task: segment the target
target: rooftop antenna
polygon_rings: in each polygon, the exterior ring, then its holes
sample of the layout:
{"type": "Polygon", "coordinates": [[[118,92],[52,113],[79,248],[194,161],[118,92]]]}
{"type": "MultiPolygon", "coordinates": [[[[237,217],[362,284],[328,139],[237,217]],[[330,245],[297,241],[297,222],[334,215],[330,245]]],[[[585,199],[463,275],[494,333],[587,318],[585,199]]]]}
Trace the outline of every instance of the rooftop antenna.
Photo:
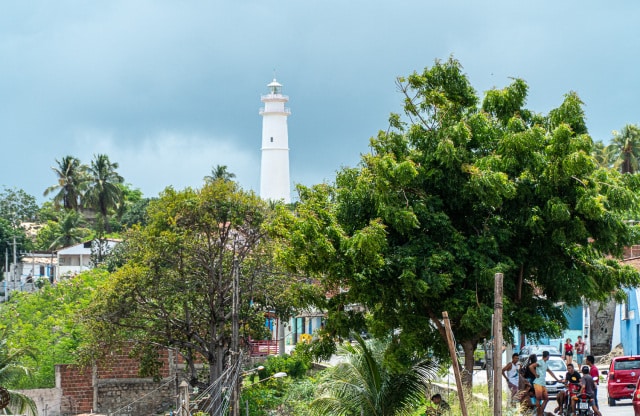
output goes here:
{"type": "Polygon", "coordinates": [[[276,70],[274,67],[273,72],[273,79],[276,80],[276,70]]]}

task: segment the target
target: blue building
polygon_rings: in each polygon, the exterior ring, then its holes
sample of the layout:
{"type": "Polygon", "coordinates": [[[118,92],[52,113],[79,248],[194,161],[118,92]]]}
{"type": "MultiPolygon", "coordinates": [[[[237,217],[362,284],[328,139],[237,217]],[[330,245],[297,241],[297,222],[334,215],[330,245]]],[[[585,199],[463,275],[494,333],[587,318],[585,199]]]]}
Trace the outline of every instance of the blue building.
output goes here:
{"type": "MultiPolygon", "coordinates": [[[[640,354],[640,314],[638,310],[638,300],[640,297],[640,288],[628,288],[624,290],[628,298],[626,302],[617,306],[615,316],[615,322],[619,328],[620,340],[625,355],[636,355],[640,354]]],[[[633,246],[625,256],[624,264],[632,266],[637,270],[640,270],[640,251],[638,246],[633,246]]],[[[614,325],[614,334],[616,329],[614,325]]],[[[614,343],[614,346],[618,344],[614,343]]]]}

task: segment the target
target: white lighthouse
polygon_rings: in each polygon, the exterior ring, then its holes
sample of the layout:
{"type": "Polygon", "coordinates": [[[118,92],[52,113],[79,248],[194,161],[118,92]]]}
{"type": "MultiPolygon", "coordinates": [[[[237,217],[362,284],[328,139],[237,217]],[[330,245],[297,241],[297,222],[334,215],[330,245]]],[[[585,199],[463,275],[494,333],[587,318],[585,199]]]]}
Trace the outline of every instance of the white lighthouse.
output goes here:
{"type": "Polygon", "coordinates": [[[284,107],[289,97],[282,94],[282,85],[274,78],[272,82],[268,84],[269,94],[261,96],[261,100],[264,104],[259,113],[263,117],[262,138],[262,150],[260,184],[260,197],[266,200],[290,202],[289,152],[288,141],[287,117],[291,114],[289,108],[284,107]]]}

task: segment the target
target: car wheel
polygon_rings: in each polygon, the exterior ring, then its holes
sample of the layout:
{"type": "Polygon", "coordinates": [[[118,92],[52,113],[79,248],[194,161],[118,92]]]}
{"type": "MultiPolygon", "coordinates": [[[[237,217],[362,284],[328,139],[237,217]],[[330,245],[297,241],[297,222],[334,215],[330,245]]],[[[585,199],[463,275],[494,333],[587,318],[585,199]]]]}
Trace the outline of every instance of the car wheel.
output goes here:
{"type": "Polygon", "coordinates": [[[616,400],[609,397],[608,399],[608,403],[610,407],[616,406],[616,400]]]}

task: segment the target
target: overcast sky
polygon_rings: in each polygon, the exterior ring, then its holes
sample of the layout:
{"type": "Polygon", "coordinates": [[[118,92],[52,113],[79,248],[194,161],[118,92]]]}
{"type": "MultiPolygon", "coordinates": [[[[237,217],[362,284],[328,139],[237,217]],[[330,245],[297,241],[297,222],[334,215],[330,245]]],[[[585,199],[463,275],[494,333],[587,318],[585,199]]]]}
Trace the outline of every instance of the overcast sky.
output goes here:
{"type": "Polygon", "coordinates": [[[199,186],[214,165],[226,165],[245,189],[259,190],[260,141],[261,137],[260,97],[275,74],[290,99],[289,138],[292,182],[308,185],[332,180],[340,167],[357,165],[361,154],[368,151],[368,139],[386,126],[389,112],[401,112],[401,98],[395,86],[395,78],[432,65],[435,59],[458,58],[478,93],[508,84],[511,76],[525,79],[530,87],[528,108],[543,113],[560,104],[566,92],[575,90],[584,102],[591,137],[608,142],[612,130],[640,121],[639,74],[640,45],[639,2],[634,1],[455,1],[274,0],[182,1],[169,0],[51,1],[13,0],[0,4],[0,185],[21,188],[43,201],[42,192],[57,180],[51,169],[57,159],[70,154],[89,164],[94,154],[107,153],[127,182],[152,197],[169,185],[179,189],[199,186]]]}

